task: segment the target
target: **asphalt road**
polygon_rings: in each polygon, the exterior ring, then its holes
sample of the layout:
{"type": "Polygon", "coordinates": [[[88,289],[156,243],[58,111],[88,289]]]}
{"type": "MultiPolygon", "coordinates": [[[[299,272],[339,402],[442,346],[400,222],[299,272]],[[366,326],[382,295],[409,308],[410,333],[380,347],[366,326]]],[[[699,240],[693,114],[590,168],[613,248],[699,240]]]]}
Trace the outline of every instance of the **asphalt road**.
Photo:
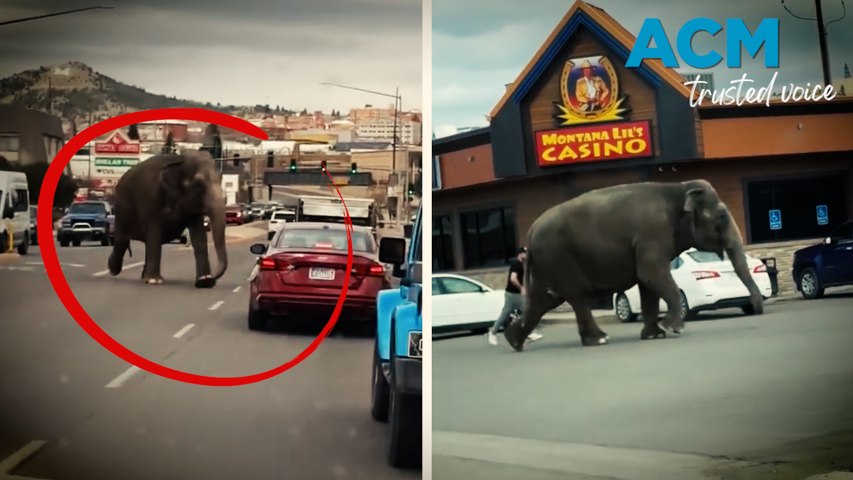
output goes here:
{"type": "MultiPolygon", "coordinates": [[[[373,340],[366,329],[346,326],[342,317],[337,328],[306,361],[272,380],[241,387],[209,387],[185,384],[137,370],[99,345],[71,318],[52,289],[36,248],[27,257],[0,256],[0,460],[0,471],[5,458],[34,439],[47,443],[11,474],[48,479],[221,479],[337,478],[392,479],[420,478],[420,472],[397,471],[386,465],[388,428],[371,420],[369,406],[373,340]]],[[[104,275],[109,246],[57,247],[67,280],[86,311],[108,334],[138,354],[172,368],[203,375],[236,376],[262,372],[290,360],[311,343],[327,319],[306,319],[299,325],[278,324],[270,332],[250,332],[247,328],[247,279],[255,258],[248,250],[251,238],[229,246],[229,269],[214,289],[195,289],[192,250],[176,244],[165,246],[162,270],[165,285],[143,286],[140,277],[145,245],[133,242],[134,258],[125,258],[125,269],[119,277],[104,275]]],[[[265,221],[262,226],[260,242],[265,240],[265,221]]]]}
{"type": "Polygon", "coordinates": [[[581,348],[574,323],[544,326],[545,337],[516,354],[504,342],[491,348],[482,335],[433,340],[433,479],[571,478],[584,479],[802,479],[809,475],[853,467],[853,294],[832,295],[817,301],[794,300],[768,304],[764,315],[747,318],[735,310],[706,314],[689,323],[683,338],[640,341],[640,324],[607,324],[602,327],[611,337],[610,345],[581,348]]]}

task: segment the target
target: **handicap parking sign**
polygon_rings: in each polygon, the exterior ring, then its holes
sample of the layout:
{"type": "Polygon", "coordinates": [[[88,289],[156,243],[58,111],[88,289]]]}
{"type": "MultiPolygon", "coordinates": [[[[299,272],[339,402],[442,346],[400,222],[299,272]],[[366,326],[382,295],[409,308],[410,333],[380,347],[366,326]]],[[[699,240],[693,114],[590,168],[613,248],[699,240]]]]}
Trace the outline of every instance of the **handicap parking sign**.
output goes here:
{"type": "Polygon", "coordinates": [[[774,209],[769,211],[770,229],[773,230],[780,230],[782,227],[782,217],[781,210],[774,209]]]}
{"type": "Polygon", "coordinates": [[[828,225],[828,209],[826,205],[819,205],[816,207],[817,213],[817,221],[818,225],[828,225]]]}

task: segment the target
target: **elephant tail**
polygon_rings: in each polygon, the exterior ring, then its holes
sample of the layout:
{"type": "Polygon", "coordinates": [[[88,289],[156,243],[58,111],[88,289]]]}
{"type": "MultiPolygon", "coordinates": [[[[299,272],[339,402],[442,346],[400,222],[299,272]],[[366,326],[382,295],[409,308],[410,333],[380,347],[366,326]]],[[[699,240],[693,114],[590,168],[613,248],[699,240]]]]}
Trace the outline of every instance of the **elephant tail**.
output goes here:
{"type": "Polygon", "coordinates": [[[132,258],[132,250],[130,244],[129,242],[127,247],[128,253],[130,258],[132,258]]]}

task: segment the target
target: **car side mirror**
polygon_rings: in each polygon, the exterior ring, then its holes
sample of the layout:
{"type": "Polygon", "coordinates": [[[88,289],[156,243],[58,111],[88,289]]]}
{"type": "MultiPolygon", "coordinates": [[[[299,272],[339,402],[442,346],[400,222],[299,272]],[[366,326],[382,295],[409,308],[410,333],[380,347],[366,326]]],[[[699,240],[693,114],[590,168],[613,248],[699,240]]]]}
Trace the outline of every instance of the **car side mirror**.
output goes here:
{"type": "Polygon", "coordinates": [[[407,240],[412,238],[413,229],[413,225],[411,224],[407,224],[403,226],[404,236],[407,240]]]}
{"type": "Polygon", "coordinates": [[[250,252],[256,255],[262,255],[266,252],[267,248],[267,246],[259,243],[260,244],[254,244],[250,246],[250,252]]]}
{"type": "Polygon", "coordinates": [[[380,239],[379,259],[381,263],[383,263],[395,265],[395,268],[405,262],[405,256],[406,240],[402,238],[388,237],[380,239]]]}
{"type": "Polygon", "coordinates": [[[14,209],[13,207],[9,206],[8,208],[7,206],[3,213],[3,218],[6,219],[13,219],[15,214],[14,209]]]}

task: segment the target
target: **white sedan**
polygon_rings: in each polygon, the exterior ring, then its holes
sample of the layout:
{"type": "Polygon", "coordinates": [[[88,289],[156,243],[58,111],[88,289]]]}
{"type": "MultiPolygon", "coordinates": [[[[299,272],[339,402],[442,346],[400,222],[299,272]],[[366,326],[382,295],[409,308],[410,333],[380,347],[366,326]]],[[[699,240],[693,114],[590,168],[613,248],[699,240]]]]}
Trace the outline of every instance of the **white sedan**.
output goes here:
{"type": "MultiPolygon", "coordinates": [[[[693,319],[698,311],[715,310],[723,308],[741,308],[745,314],[752,314],[748,290],[737,276],[727,254],[721,261],[717,254],[692,248],[678,255],[670,264],[671,275],[679,288],[682,305],[687,313],[686,319],[693,319]]],[[[641,313],[639,286],[635,285],[627,291],[614,295],[614,308],[617,318],[623,322],[636,321],[641,313]]],[[[746,259],[750,271],[765,300],[772,295],[772,287],[765,265],[758,259],[747,255],[746,259]]],[[[668,311],[666,304],[661,298],[660,305],[660,313],[668,311]]]]}
{"type": "Polygon", "coordinates": [[[275,210],[272,214],[270,219],[268,222],[268,240],[272,240],[276,232],[282,228],[287,222],[287,219],[290,215],[289,211],[283,210],[275,210]]]}
{"type": "Polygon", "coordinates": [[[494,290],[482,283],[470,278],[453,274],[432,274],[432,333],[442,333],[468,331],[483,333],[496,321],[503,307],[505,291],[501,290],[494,290]]]}

